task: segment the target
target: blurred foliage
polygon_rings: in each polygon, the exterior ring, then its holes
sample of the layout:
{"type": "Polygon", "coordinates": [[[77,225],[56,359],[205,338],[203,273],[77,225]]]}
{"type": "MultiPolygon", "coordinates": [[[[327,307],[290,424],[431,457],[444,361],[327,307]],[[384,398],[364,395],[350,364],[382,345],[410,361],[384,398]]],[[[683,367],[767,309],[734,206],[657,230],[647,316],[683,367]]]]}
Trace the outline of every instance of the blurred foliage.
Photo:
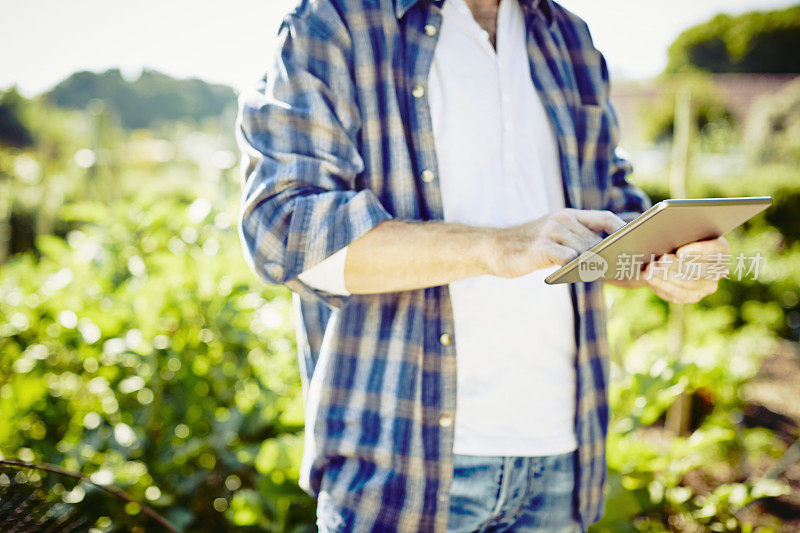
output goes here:
{"type": "MultiPolygon", "coordinates": [[[[691,197],[721,197],[774,194],[774,207],[728,235],[733,255],[764,256],[758,278],[732,276],[721,281],[719,292],[686,309],[684,348],[677,354],[669,350],[673,342],[668,305],[646,289],[628,291],[612,287],[605,288],[609,307],[609,343],[612,350],[611,422],[608,445],[609,476],[607,514],[592,532],[651,531],[781,531],[779,521],[765,517],[762,523],[754,524],[741,521],[737,512],[757,499],[786,494],[789,487],[774,481],[747,477],[755,465],[773,463],[788,446],[768,429],[742,425],[744,404],[741,388],[756,375],[761,359],[777,350],[775,342],[782,337],[796,342],[800,335],[800,245],[795,237],[800,229],[796,216],[800,211],[800,185],[796,180],[796,167],[744,169],[741,175],[726,176],[724,180],[692,180],[691,197]],[[690,436],[674,437],[664,427],[665,413],[681,393],[690,395],[692,403],[690,436]]],[[[639,180],[654,202],[667,197],[663,176],[656,181],[639,180]]]]}
{"type": "Polygon", "coordinates": [[[661,143],[671,140],[673,135],[676,95],[681,89],[690,91],[693,105],[696,129],[702,142],[707,145],[720,146],[728,146],[736,140],[734,127],[736,123],[735,117],[727,105],[725,99],[709,76],[699,73],[677,75],[663,80],[660,86],[660,95],[657,101],[648,103],[640,112],[643,120],[644,132],[649,141],[661,143]]]}
{"type": "MultiPolygon", "coordinates": [[[[196,124],[174,123],[152,130],[123,131],[109,106],[94,104],[87,113],[54,108],[41,99],[20,99],[16,107],[20,121],[30,127],[37,144],[29,148],[0,147],[0,230],[0,306],[0,410],[6,421],[0,427],[0,456],[53,463],[123,489],[160,512],[181,529],[194,531],[305,530],[313,522],[314,502],[296,486],[302,442],[303,411],[288,291],[260,285],[244,263],[235,230],[237,189],[231,124],[223,117],[200,128],[196,124]]],[[[96,525],[101,531],[126,530],[142,522],[141,513],[128,507],[109,510],[96,525]]],[[[99,501],[88,488],[83,495],[68,489],[63,496],[95,508],[99,501]]]]}
{"type": "Polygon", "coordinates": [[[173,198],[149,202],[129,201],[107,206],[96,203],[66,205],[59,215],[73,227],[64,239],[42,234],[38,239],[39,258],[22,254],[3,266],[0,281],[0,408],[6,423],[0,426],[0,449],[4,455],[54,463],[104,479],[163,509],[167,518],[183,528],[221,530],[229,524],[284,530],[309,516],[312,502],[296,485],[303,417],[289,300],[284,290],[273,288],[254,289],[234,233],[234,217],[203,199],[173,198]]]}
{"type": "Polygon", "coordinates": [[[777,94],[765,96],[755,103],[749,117],[745,132],[746,141],[745,145],[758,162],[789,160],[800,162],[800,77],[788,84],[777,94]]]}
{"type": "Polygon", "coordinates": [[[112,109],[123,127],[130,129],[152,127],[166,121],[191,119],[198,121],[232,111],[236,104],[236,95],[229,86],[211,84],[197,79],[178,79],[146,68],[136,80],[126,80],[118,69],[111,69],[101,73],[77,72],[55,86],[47,95],[51,102],[59,106],[76,109],[87,109],[92,100],[101,100],[112,109]]]}
{"type": "Polygon", "coordinates": [[[800,5],[785,9],[766,12],[750,12],[735,16],[720,14],[708,21],[685,30],[668,49],[668,64],[664,73],[671,74],[694,70],[701,70],[717,73],[800,73],[800,54],[790,52],[800,49],[800,5]]]}

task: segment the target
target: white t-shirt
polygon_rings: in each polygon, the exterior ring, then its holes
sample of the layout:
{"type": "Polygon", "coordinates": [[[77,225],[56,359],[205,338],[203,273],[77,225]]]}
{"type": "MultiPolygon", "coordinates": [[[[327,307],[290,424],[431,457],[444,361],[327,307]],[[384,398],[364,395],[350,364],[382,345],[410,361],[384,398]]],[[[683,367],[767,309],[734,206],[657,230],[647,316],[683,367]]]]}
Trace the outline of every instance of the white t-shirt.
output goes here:
{"type": "MultiPolygon", "coordinates": [[[[549,119],[531,79],[523,15],[518,0],[500,0],[495,52],[485,31],[478,25],[464,0],[447,0],[443,5],[443,19],[428,82],[428,91],[445,221],[483,227],[503,227],[531,221],[564,206],[558,149],[549,119]]],[[[457,376],[454,453],[477,455],[541,456],[569,452],[577,447],[574,430],[575,386],[574,356],[576,352],[572,303],[567,284],[545,285],[544,279],[555,267],[510,280],[484,275],[453,282],[449,286],[454,317],[457,376]]],[[[348,294],[343,282],[346,247],[301,275],[301,281],[332,293],[348,294]]]]}

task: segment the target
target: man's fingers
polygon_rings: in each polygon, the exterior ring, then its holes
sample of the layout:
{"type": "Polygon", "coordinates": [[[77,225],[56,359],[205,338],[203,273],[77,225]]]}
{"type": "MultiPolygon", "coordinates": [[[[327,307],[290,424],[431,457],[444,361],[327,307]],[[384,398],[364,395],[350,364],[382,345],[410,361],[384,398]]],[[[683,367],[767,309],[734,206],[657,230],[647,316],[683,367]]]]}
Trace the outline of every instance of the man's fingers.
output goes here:
{"type": "Polygon", "coordinates": [[[602,240],[599,235],[584,225],[568,213],[564,213],[563,216],[556,216],[555,220],[570,231],[578,241],[567,242],[562,243],[571,247],[578,251],[585,251],[598,243],[602,240]]]}
{"type": "Polygon", "coordinates": [[[677,284],[670,280],[665,280],[655,277],[647,282],[654,290],[659,297],[669,302],[686,304],[691,303],[696,303],[709,293],[701,290],[686,289],[686,286],[677,284]]]}
{"type": "Polygon", "coordinates": [[[555,265],[562,266],[578,256],[578,253],[573,249],[567,246],[565,246],[556,242],[550,242],[544,247],[544,251],[550,261],[555,265]]]}
{"type": "Polygon", "coordinates": [[[568,208],[553,214],[549,221],[550,226],[545,228],[545,233],[556,241],[580,252],[587,250],[602,240],[598,234],[601,230],[610,233],[625,224],[610,211],[580,210],[568,208]]]}
{"type": "Polygon", "coordinates": [[[649,284],[660,298],[675,303],[689,304],[698,302],[706,296],[715,292],[718,287],[718,278],[710,279],[703,277],[690,277],[684,272],[669,271],[665,274],[649,271],[652,265],[648,265],[645,278],[649,284]]]}
{"type": "Polygon", "coordinates": [[[599,232],[613,233],[626,224],[624,221],[616,215],[610,211],[604,210],[571,210],[577,220],[592,231],[599,232]]]}
{"type": "Polygon", "coordinates": [[[690,292],[697,292],[707,294],[715,291],[718,284],[718,280],[704,279],[689,279],[675,276],[675,277],[667,278],[666,282],[677,288],[690,292]]]}
{"type": "Polygon", "coordinates": [[[583,226],[577,232],[566,226],[560,226],[553,230],[551,237],[554,241],[578,252],[582,252],[590,248],[601,241],[600,237],[583,226]]]}
{"type": "Polygon", "coordinates": [[[678,255],[686,255],[707,256],[708,259],[713,259],[713,255],[725,254],[729,254],[731,249],[729,244],[725,237],[720,237],[693,242],[682,246],[676,250],[678,255]]]}

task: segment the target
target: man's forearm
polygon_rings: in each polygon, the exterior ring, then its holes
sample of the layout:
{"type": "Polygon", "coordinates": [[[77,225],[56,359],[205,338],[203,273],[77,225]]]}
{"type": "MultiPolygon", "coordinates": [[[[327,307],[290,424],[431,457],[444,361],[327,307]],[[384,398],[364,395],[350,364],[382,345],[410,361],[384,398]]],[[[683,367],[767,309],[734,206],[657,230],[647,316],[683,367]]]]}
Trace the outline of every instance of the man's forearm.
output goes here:
{"type": "Polygon", "coordinates": [[[493,235],[497,230],[436,221],[424,222],[389,220],[382,223],[366,234],[349,245],[345,266],[345,285],[352,294],[365,294],[411,290],[441,285],[469,277],[490,273],[489,258],[493,252],[493,235]]]}
{"type": "Polygon", "coordinates": [[[609,211],[562,209],[526,223],[504,228],[486,228],[434,221],[428,222],[389,220],[383,222],[349,245],[345,265],[345,286],[351,294],[367,294],[411,290],[447,284],[465,278],[488,274],[506,278],[518,277],[553,265],[562,265],[601,240],[596,232],[613,232],[625,223],[609,211]]]}

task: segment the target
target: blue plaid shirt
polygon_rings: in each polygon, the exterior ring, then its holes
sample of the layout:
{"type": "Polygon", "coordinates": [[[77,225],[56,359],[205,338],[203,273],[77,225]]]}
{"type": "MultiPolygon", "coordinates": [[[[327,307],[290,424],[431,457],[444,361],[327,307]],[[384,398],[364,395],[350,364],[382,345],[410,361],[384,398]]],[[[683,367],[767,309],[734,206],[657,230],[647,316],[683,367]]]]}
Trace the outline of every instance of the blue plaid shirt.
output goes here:
{"type": "MultiPolygon", "coordinates": [[[[425,89],[441,22],[442,0],[303,0],[281,24],[279,48],[274,63],[256,87],[241,94],[237,132],[245,158],[240,234],[249,266],[267,282],[286,285],[294,292],[298,317],[298,345],[306,409],[306,435],[300,483],[312,496],[327,492],[345,518],[347,530],[445,531],[448,519],[456,393],[456,340],[448,286],[373,295],[336,296],[304,285],[297,276],[387,219],[442,220],[443,216],[431,119],[425,89]]],[[[557,134],[566,206],[575,208],[608,209],[626,218],[649,208],[649,199],[625,180],[631,166],[616,155],[618,125],[609,101],[608,70],[583,21],[550,0],[520,0],[525,14],[531,74],[557,134]]],[[[605,333],[605,306],[599,281],[570,286],[575,313],[577,395],[575,427],[579,454],[575,496],[583,527],[597,521],[604,512],[605,449],[608,420],[608,350],[605,333]]]]}

